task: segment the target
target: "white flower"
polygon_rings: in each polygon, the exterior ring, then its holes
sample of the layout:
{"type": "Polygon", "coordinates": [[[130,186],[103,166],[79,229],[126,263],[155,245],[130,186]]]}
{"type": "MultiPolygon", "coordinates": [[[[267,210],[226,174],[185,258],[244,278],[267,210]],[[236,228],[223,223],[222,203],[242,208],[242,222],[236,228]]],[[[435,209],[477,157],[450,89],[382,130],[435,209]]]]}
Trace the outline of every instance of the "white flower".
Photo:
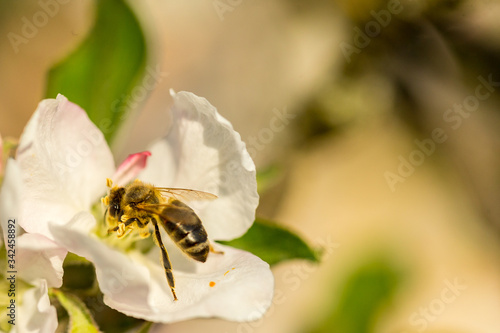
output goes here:
{"type": "MultiPolygon", "coordinates": [[[[271,303],[273,291],[273,278],[269,265],[250,253],[216,244],[216,249],[224,251],[224,255],[210,253],[207,262],[199,263],[186,258],[166,236],[162,236],[172,262],[178,300],[174,302],[161,265],[159,250],[151,241],[144,247],[131,244],[132,237],[117,239],[115,234],[104,237],[98,230],[105,230],[102,219],[102,211],[96,218],[91,213],[106,191],[106,178],[112,177],[115,183],[124,184],[132,180],[145,166],[148,153],[132,155],[115,171],[112,155],[100,131],[92,124],[83,110],[60,95],[56,98],[42,101],[29,122],[21,138],[17,157],[26,189],[20,221],[27,232],[42,234],[72,252],[94,263],[97,277],[106,304],[128,315],[156,322],[169,322],[197,317],[217,317],[237,321],[255,320],[262,316],[271,303]]],[[[211,241],[216,240],[229,240],[244,234],[253,222],[258,200],[256,189],[255,167],[239,135],[225,119],[204,99],[190,93],[182,92],[174,95],[173,124],[168,135],[153,145],[147,167],[139,174],[139,179],[161,187],[179,187],[211,192],[219,197],[213,202],[188,202],[202,220],[211,241]]]]}
{"type": "Polygon", "coordinates": [[[8,160],[6,167],[6,177],[0,192],[0,222],[3,233],[3,242],[7,251],[7,269],[0,284],[8,283],[9,294],[4,295],[8,304],[2,304],[2,317],[0,321],[4,326],[11,327],[11,332],[33,332],[44,333],[55,332],[58,324],[56,310],[50,303],[48,292],[48,288],[61,287],[63,272],[62,264],[67,251],[44,236],[37,234],[23,234],[19,236],[18,218],[20,203],[23,197],[22,193],[21,174],[16,161],[8,160]],[[14,313],[6,307],[11,306],[13,299],[14,303],[14,313]],[[10,282],[15,282],[16,287],[11,289],[10,282]],[[4,320],[11,321],[5,324],[4,320]]]}

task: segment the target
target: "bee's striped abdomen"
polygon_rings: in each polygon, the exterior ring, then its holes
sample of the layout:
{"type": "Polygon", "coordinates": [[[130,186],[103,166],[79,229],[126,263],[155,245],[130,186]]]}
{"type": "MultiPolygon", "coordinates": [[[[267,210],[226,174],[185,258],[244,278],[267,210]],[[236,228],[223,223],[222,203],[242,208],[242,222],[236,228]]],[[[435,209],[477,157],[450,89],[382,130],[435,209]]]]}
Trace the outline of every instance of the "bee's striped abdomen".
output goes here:
{"type": "Polygon", "coordinates": [[[160,216],[166,231],[182,251],[194,259],[201,262],[205,262],[209,252],[209,246],[207,234],[199,218],[191,208],[178,200],[173,200],[168,207],[167,207],[161,212],[160,216]]]}

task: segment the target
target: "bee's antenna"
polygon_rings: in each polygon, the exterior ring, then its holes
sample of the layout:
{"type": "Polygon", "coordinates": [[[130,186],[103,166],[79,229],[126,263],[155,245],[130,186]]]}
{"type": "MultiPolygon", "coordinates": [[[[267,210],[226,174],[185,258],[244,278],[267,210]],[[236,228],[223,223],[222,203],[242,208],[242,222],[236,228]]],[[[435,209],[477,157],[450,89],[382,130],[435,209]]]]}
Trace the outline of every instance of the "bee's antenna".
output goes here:
{"type": "Polygon", "coordinates": [[[108,196],[101,198],[101,201],[104,206],[105,204],[106,209],[104,215],[104,221],[106,221],[107,215],[109,208],[109,196],[108,196]]]}
{"type": "Polygon", "coordinates": [[[103,221],[106,222],[108,210],[110,208],[107,206],[105,211],[103,221]]]}

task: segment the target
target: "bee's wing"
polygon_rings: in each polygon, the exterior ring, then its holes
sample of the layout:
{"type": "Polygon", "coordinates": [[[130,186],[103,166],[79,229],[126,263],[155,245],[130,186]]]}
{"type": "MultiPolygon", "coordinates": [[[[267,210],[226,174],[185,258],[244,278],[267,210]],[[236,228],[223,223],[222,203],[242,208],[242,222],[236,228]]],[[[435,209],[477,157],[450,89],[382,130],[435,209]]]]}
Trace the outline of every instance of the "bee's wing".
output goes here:
{"type": "Polygon", "coordinates": [[[155,187],[155,189],[162,193],[164,196],[169,197],[182,201],[210,200],[213,200],[217,198],[217,196],[211,193],[200,191],[190,189],[176,188],[171,188],[155,187]]]}
{"type": "Polygon", "coordinates": [[[184,224],[189,224],[193,225],[197,224],[201,224],[201,222],[194,211],[188,206],[180,201],[176,201],[178,202],[166,203],[153,204],[141,203],[136,205],[136,209],[146,212],[154,214],[158,216],[163,227],[166,228],[165,224],[167,220],[176,223],[180,222],[184,224]]]}
{"type": "Polygon", "coordinates": [[[150,213],[160,215],[164,208],[171,206],[171,204],[170,203],[156,204],[152,204],[138,203],[135,208],[138,210],[150,213]]]}

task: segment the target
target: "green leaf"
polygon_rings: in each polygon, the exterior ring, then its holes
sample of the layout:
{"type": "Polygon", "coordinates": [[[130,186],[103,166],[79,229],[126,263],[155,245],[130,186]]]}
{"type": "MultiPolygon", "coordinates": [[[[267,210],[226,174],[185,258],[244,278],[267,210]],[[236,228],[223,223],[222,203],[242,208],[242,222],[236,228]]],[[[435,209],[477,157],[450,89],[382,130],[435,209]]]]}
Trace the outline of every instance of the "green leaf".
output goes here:
{"type": "Polygon", "coordinates": [[[339,300],[330,308],[332,309],[325,321],[310,333],[370,333],[375,331],[375,325],[380,316],[390,303],[397,289],[401,284],[403,280],[403,275],[401,271],[392,264],[387,258],[382,257],[372,259],[363,264],[348,277],[345,283],[336,290],[341,290],[339,300]]]}
{"type": "Polygon", "coordinates": [[[274,223],[258,218],[244,236],[237,239],[229,241],[220,241],[220,243],[226,245],[245,250],[254,254],[262,259],[271,265],[274,265],[284,260],[297,259],[306,259],[314,262],[318,261],[317,253],[309,247],[305,241],[291,231],[274,223]]]}
{"type": "Polygon", "coordinates": [[[153,323],[152,322],[148,322],[146,321],[145,323],[140,326],[136,333],[147,333],[150,331],[150,327],[151,329],[153,323]]]}
{"type": "Polygon", "coordinates": [[[282,168],[277,165],[271,165],[267,167],[259,170],[258,169],[256,177],[257,177],[258,191],[259,194],[263,194],[265,192],[277,183],[281,176],[282,176],[283,172],[282,168]]]}
{"type": "Polygon", "coordinates": [[[85,258],[77,255],[69,251],[63,263],[64,272],[63,279],[63,288],[68,289],[75,291],[80,290],[90,290],[95,287],[96,283],[95,269],[92,263],[85,258]]]}
{"type": "Polygon", "coordinates": [[[127,105],[132,104],[129,97],[132,90],[143,76],[146,63],[146,46],[145,39],[138,21],[130,9],[123,0],[107,0],[105,1],[96,1],[96,18],[94,26],[84,42],[69,56],[51,69],[48,75],[47,90],[46,94],[47,98],[55,98],[59,92],[86,110],[90,118],[103,132],[109,144],[127,112],[127,105]]]}
{"type": "Polygon", "coordinates": [[[68,293],[64,293],[59,290],[52,290],[52,292],[57,298],[60,304],[64,307],[68,314],[70,319],[68,327],[68,332],[73,333],[89,332],[90,333],[96,332],[96,333],[100,332],[96,324],[92,318],[88,310],[85,305],[80,299],[75,296],[68,293]]]}

